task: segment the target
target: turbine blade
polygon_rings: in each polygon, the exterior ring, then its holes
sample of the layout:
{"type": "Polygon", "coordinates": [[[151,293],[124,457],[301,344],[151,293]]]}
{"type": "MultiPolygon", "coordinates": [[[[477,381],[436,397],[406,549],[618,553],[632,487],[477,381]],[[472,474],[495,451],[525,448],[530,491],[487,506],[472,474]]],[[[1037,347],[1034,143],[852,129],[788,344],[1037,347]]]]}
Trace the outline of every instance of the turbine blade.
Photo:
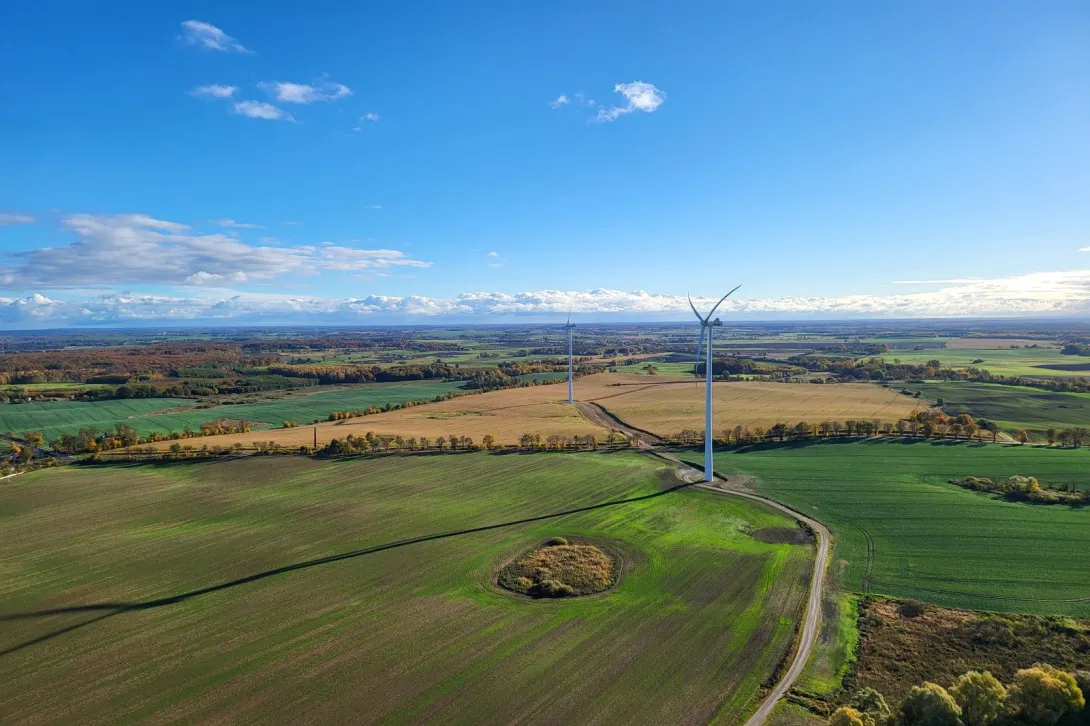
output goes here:
{"type": "MultiPolygon", "coordinates": [[[[705,322],[705,318],[702,317],[696,309],[691,299],[691,296],[687,295],[688,301],[695,315],[702,323],[705,322]]],[[[703,330],[702,335],[703,337],[703,330]]]]}
{"type": "Polygon", "coordinates": [[[716,309],[734,292],[741,287],[741,285],[737,286],[721,298],[717,304],[712,308],[711,312],[709,312],[707,319],[710,320],[716,309]]]}

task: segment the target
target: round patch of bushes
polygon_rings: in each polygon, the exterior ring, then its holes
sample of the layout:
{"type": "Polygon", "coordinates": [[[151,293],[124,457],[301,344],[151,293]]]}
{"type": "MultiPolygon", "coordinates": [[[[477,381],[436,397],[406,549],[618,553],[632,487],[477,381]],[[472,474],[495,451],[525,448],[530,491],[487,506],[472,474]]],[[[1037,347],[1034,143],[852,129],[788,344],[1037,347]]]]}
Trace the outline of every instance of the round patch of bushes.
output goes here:
{"type": "Polygon", "coordinates": [[[619,563],[614,555],[592,544],[585,542],[572,542],[562,537],[555,537],[540,546],[525,553],[504,567],[500,572],[497,579],[498,584],[506,589],[536,598],[565,598],[592,594],[604,591],[616,584],[619,571],[619,563]]]}

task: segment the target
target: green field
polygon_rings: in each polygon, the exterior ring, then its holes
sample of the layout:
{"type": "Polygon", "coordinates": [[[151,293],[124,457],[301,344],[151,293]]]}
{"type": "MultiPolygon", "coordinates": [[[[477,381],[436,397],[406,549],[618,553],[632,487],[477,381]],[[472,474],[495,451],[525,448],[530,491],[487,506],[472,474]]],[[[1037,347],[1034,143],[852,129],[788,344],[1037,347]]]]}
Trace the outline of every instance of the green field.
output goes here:
{"type": "Polygon", "coordinates": [[[944,399],[944,411],[951,416],[968,412],[976,418],[986,418],[997,423],[1009,434],[1025,427],[1035,439],[1043,439],[1046,430],[1051,427],[1060,429],[1081,426],[1090,428],[1090,394],[1060,393],[1019,386],[968,382],[904,383],[906,389],[921,392],[922,397],[934,401],[940,398],[944,399]]]}
{"type": "Polygon", "coordinates": [[[881,357],[891,361],[895,360],[916,365],[923,364],[930,360],[937,359],[946,367],[958,368],[975,367],[985,369],[994,374],[1007,376],[1052,377],[1090,376],[1090,360],[1076,356],[1062,355],[1057,348],[978,349],[946,349],[905,350],[895,350],[881,357]],[[1041,366],[1059,365],[1064,366],[1086,364],[1089,370],[1074,371],[1046,368],[1041,366]],[[984,362],[974,363],[977,359],[984,362]]]}
{"type": "MultiPolygon", "coordinates": [[[[722,474],[748,473],[759,490],[828,524],[836,539],[833,574],[853,590],[929,601],[945,606],[972,609],[1090,616],[1090,559],[1082,554],[1090,551],[1090,510],[1009,502],[947,483],[950,478],[971,475],[1005,478],[1013,474],[1034,475],[1046,483],[1068,483],[1090,490],[1090,451],[911,440],[897,441],[870,440],[861,442],[833,441],[756,448],[716,454],[716,470],[722,474]]],[[[703,461],[695,452],[684,458],[703,461]]]]}
{"type": "Polygon", "coordinates": [[[693,375],[694,365],[690,362],[665,362],[646,361],[628,365],[619,365],[615,368],[619,373],[642,374],[647,374],[646,368],[648,364],[653,365],[656,370],[655,375],[668,376],[678,376],[693,375]]]}
{"type": "Polygon", "coordinates": [[[808,545],[764,544],[746,534],[753,528],[795,526],[780,514],[743,500],[677,486],[668,466],[649,456],[629,453],[407,456],[324,462],[299,457],[255,458],[215,463],[66,468],[18,476],[0,486],[0,619],[0,701],[9,722],[117,721],[440,722],[740,723],[790,645],[806,592],[814,549],[808,545]],[[506,560],[558,535],[583,537],[622,552],[625,573],[614,591],[571,600],[532,600],[496,589],[492,576],[506,560]],[[14,613],[92,604],[151,602],[151,607],[58,614],[11,620],[14,613]],[[517,521],[597,504],[609,506],[523,523],[517,521]],[[403,542],[442,532],[451,536],[403,542]]]}
{"type": "Polygon", "coordinates": [[[406,382],[309,389],[288,393],[279,399],[234,405],[223,405],[197,409],[195,400],[166,398],[111,400],[92,402],[61,401],[0,405],[0,430],[19,434],[31,430],[41,431],[49,442],[64,433],[74,433],[84,426],[94,426],[101,430],[112,428],[119,423],[131,425],[142,436],[155,432],[181,432],[188,426],[197,431],[201,424],[224,418],[254,422],[257,428],[280,427],[285,420],[311,424],[315,419],[325,420],[332,411],[357,410],[410,400],[422,400],[460,390],[459,382],[406,382]],[[170,413],[157,413],[169,409],[170,413]]]}
{"type": "Polygon", "coordinates": [[[27,384],[18,384],[0,385],[0,390],[8,392],[12,392],[54,390],[90,390],[102,388],[109,386],[109,384],[91,383],[31,383],[27,384]]]}

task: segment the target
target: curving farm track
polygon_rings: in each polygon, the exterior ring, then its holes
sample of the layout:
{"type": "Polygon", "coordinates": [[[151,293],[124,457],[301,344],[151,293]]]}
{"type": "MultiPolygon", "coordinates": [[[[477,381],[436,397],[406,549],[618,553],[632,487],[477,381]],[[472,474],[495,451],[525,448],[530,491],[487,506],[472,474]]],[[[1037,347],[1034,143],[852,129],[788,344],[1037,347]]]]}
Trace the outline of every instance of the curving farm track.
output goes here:
{"type": "MultiPolygon", "coordinates": [[[[756,494],[725,488],[726,480],[718,478],[711,484],[700,483],[695,487],[713,493],[750,499],[780,511],[806,524],[817,536],[817,549],[804,622],[792,662],[779,680],[744,726],[763,726],[781,698],[787,694],[802,673],[817,642],[820,630],[825,571],[830,550],[831,534],[824,524],[784,505],[756,494]]],[[[607,427],[620,430],[633,439],[648,453],[673,463],[679,467],[679,476],[689,480],[685,472],[697,473],[693,466],[656,447],[660,440],[647,432],[629,426],[601,406],[593,403],[579,402],[575,404],[589,420],[607,427]]]]}

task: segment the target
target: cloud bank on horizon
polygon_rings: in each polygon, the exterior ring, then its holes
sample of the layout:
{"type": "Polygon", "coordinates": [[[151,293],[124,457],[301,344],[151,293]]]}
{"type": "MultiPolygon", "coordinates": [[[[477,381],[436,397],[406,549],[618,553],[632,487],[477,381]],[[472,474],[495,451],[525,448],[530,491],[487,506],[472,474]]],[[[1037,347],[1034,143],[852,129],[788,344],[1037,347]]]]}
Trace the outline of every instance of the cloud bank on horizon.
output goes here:
{"type": "MultiPolygon", "coordinates": [[[[181,323],[286,323],[371,324],[457,320],[461,322],[535,321],[572,310],[585,318],[637,320],[687,320],[690,311],[685,293],[610,289],[464,292],[448,298],[415,295],[350,298],[258,292],[237,288],[292,277],[317,277],[329,273],[381,273],[394,268],[428,268],[433,263],[411,257],[400,250],[324,242],[312,245],[284,246],[268,236],[255,245],[223,232],[197,233],[188,225],[140,214],[73,214],[61,218],[62,229],[76,238],[67,245],[34,249],[13,255],[15,263],[0,273],[0,324],[16,327],[181,323]],[[151,285],[168,288],[171,294],[120,292],[118,288],[151,285]],[[18,294],[3,296],[4,289],[18,294]]],[[[775,298],[730,298],[720,307],[721,315],[737,317],[886,318],[1028,316],[1090,314],[1090,269],[1059,272],[1035,272],[993,279],[970,278],[893,281],[897,284],[933,286],[933,290],[887,295],[791,296],[775,298]]],[[[209,224],[226,229],[262,229],[262,225],[222,218],[209,220],[209,224]]],[[[714,304],[716,297],[693,296],[698,305],[714,304]]],[[[494,251],[485,256],[494,266],[500,255],[494,251]]]]}

